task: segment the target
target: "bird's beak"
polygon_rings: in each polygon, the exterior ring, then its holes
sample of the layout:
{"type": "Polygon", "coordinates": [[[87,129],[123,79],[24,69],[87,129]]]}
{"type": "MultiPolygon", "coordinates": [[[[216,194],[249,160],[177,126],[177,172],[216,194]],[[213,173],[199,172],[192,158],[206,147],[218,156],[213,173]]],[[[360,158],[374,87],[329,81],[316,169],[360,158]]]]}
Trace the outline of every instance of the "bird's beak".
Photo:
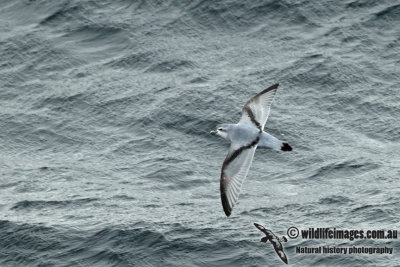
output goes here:
{"type": "Polygon", "coordinates": [[[214,134],[218,133],[214,130],[210,131],[210,134],[214,134]]]}

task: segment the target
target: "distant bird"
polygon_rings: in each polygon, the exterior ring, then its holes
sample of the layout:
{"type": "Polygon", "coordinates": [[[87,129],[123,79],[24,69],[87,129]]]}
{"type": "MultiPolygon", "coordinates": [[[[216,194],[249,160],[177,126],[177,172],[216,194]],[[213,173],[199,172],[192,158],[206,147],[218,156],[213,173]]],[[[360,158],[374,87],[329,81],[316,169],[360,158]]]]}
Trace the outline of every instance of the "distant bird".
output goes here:
{"type": "Polygon", "coordinates": [[[254,223],[255,226],[264,233],[265,233],[266,236],[261,239],[260,241],[265,243],[268,241],[270,241],[281,260],[287,264],[288,264],[288,260],[285,253],[284,253],[282,244],[280,243],[283,242],[287,242],[287,239],[284,235],[282,238],[278,238],[272,231],[263,227],[263,226],[256,223],[254,223]]]}
{"type": "Polygon", "coordinates": [[[235,204],[237,203],[243,181],[245,180],[252,162],[255,151],[257,146],[274,149],[274,150],[291,151],[292,147],[288,143],[281,141],[275,137],[263,131],[266,122],[270,111],[270,107],[276,93],[279,84],[275,84],[259,93],[247,102],[242,109],[242,115],[240,121],[236,124],[222,124],[217,126],[216,131],[211,132],[231,141],[230,149],[223,163],[222,168],[220,182],[221,201],[225,214],[229,217],[235,204]]]}

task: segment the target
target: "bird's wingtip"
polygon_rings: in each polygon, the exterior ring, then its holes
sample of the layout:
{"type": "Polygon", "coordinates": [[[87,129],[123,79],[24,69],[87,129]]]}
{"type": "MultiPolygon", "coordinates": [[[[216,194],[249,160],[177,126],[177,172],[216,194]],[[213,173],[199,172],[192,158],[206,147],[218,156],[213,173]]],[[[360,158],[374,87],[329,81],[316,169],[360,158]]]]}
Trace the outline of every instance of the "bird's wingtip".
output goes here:
{"type": "Polygon", "coordinates": [[[258,94],[258,95],[266,93],[270,91],[278,88],[279,84],[280,83],[277,83],[273,85],[264,90],[258,94]]]}
{"type": "Polygon", "coordinates": [[[224,211],[227,217],[230,217],[231,213],[231,209],[226,208],[226,210],[224,206],[224,211]]]}
{"type": "Polygon", "coordinates": [[[232,209],[229,204],[227,197],[223,190],[221,188],[221,200],[224,212],[227,217],[229,217],[231,215],[232,209]]]}

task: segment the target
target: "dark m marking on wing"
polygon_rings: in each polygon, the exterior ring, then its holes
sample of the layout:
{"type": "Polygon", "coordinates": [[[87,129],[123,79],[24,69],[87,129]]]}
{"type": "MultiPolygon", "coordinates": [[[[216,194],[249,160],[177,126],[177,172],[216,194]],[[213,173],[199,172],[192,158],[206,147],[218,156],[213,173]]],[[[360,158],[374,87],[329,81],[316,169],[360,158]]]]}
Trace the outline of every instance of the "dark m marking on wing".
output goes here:
{"type": "Polygon", "coordinates": [[[230,156],[226,158],[223,164],[222,171],[224,170],[226,166],[230,164],[233,160],[239,156],[241,152],[254,146],[258,144],[260,138],[258,135],[257,137],[254,141],[249,144],[245,146],[241,147],[233,152],[230,156]]]}
{"type": "Polygon", "coordinates": [[[222,204],[225,214],[229,217],[231,214],[231,208],[228,201],[224,186],[225,181],[224,176],[224,171],[227,166],[236,158],[240,155],[240,153],[247,149],[249,149],[258,144],[260,138],[258,135],[257,138],[252,142],[251,143],[236,150],[226,158],[223,164],[221,173],[220,186],[221,198],[222,204]]]}
{"type": "Polygon", "coordinates": [[[262,128],[259,122],[256,120],[254,115],[250,108],[248,106],[244,106],[243,109],[248,115],[250,119],[255,125],[258,129],[260,133],[262,132],[262,128]]]}

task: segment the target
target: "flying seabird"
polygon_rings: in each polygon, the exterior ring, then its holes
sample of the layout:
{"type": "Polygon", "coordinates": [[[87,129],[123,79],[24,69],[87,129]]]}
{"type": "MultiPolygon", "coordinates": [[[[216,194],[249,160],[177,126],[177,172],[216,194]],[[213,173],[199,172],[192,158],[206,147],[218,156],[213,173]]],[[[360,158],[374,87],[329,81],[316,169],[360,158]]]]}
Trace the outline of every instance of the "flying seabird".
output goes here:
{"type": "Polygon", "coordinates": [[[229,152],[224,161],[222,166],[220,182],[221,201],[225,214],[229,217],[235,204],[237,203],[243,181],[245,180],[252,162],[255,151],[257,147],[270,148],[276,150],[291,151],[292,147],[287,143],[280,140],[264,131],[264,127],[270,112],[270,107],[276,93],[279,84],[275,84],[256,95],[247,102],[242,109],[242,114],[240,120],[237,124],[222,124],[217,126],[216,131],[211,132],[231,141],[229,152]]]}
{"type": "Polygon", "coordinates": [[[270,241],[281,260],[287,264],[288,264],[288,260],[286,255],[283,250],[283,246],[282,246],[281,242],[287,242],[287,239],[284,235],[282,238],[278,238],[271,230],[265,228],[261,225],[256,223],[254,223],[255,226],[264,233],[265,233],[266,236],[261,239],[260,241],[265,243],[268,241],[270,241]]]}

